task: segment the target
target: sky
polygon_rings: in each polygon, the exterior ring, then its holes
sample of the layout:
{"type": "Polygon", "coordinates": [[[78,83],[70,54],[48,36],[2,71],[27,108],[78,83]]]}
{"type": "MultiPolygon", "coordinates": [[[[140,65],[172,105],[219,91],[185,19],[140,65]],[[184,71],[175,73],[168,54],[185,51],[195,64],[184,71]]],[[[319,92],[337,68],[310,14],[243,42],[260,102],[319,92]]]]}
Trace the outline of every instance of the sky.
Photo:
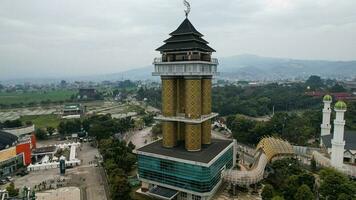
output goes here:
{"type": "MultiPolygon", "coordinates": [[[[150,65],[155,57],[160,55],[154,50],[163,44],[163,40],[167,39],[169,33],[175,30],[184,19],[184,6],[182,0],[51,0],[0,0],[0,80],[17,78],[75,76],[114,73],[150,65]]],[[[356,0],[351,0],[189,0],[191,7],[190,20],[199,31],[205,35],[204,37],[217,52],[214,57],[225,57],[242,54],[254,54],[262,56],[303,59],[356,60],[356,0]]]]}

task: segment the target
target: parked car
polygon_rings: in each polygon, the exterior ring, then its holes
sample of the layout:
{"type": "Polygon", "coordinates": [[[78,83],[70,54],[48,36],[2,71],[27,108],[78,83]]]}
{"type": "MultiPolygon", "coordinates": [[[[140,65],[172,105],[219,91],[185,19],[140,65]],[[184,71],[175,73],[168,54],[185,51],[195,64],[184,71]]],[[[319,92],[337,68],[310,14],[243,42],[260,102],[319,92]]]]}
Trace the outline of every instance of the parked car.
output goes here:
{"type": "Polygon", "coordinates": [[[13,180],[14,179],[10,176],[9,176],[5,178],[8,180],[6,181],[12,182],[13,180]]]}
{"type": "Polygon", "coordinates": [[[24,170],[18,173],[18,175],[22,177],[29,174],[28,171],[24,170]]]}
{"type": "Polygon", "coordinates": [[[0,185],[3,185],[7,183],[8,182],[4,179],[1,179],[0,181],[0,185]]]}

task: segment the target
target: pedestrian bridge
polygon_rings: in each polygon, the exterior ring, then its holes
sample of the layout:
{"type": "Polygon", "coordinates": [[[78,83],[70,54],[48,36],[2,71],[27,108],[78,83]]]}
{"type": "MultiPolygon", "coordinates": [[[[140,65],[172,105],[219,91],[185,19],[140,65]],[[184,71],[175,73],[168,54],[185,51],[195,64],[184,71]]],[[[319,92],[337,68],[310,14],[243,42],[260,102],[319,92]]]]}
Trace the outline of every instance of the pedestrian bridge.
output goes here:
{"type": "Polygon", "coordinates": [[[258,183],[260,181],[264,178],[264,174],[265,168],[268,163],[281,158],[294,156],[294,151],[292,145],[287,141],[279,138],[273,137],[266,137],[261,140],[257,146],[254,157],[254,162],[251,168],[244,171],[242,170],[231,169],[224,172],[223,174],[223,178],[226,182],[243,186],[248,186],[252,184],[258,183]]]}

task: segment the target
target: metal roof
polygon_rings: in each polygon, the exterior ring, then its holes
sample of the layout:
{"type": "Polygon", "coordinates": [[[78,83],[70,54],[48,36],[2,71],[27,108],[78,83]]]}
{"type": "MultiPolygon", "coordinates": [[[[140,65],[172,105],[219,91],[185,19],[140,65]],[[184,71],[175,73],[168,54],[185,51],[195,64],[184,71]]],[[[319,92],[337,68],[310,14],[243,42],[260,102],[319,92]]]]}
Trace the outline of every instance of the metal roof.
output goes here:
{"type": "MultiPolygon", "coordinates": [[[[345,131],[344,135],[345,145],[345,150],[356,150],[356,131],[345,131]]],[[[331,148],[332,146],[331,142],[333,135],[334,134],[332,134],[328,135],[322,136],[322,140],[324,145],[328,148],[331,148]]]]}
{"type": "Polygon", "coordinates": [[[6,148],[8,146],[12,146],[18,139],[18,137],[10,133],[5,132],[1,131],[0,132],[0,150],[2,150],[6,148]]]}
{"type": "Polygon", "coordinates": [[[164,148],[162,145],[162,140],[159,140],[138,149],[137,152],[142,151],[140,152],[149,153],[165,156],[181,159],[198,162],[203,163],[208,163],[213,159],[227,147],[232,143],[232,140],[228,140],[212,139],[212,143],[209,145],[202,145],[202,147],[201,151],[195,152],[190,152],[185,149],[184,144],[184,143],[179,144],[178,146],[171,148],[164,148]]]}
{"type": "Polygon", "coordinates": [[[176,30],[169,34],[172,36],[180,35],[185,34],[192,34],[196,35],[200,37],[203,37],[203,35],[195,29],[195,28],[191,23],[187,17],[180,25],[176,30]]]}
{"type": "Polygon", "coordinates": [[[167,51],[171,51],[188,50],[202,50],[208,52],[214,52],[216,51],[209,46],[207,44],[194,41],[189,41],[185,42],[167,43],[155,50],[164,52],[167,51]]]}
{"type": "Polygon", "coordinates": [[[202,39],[203,35],[197,31],[190,21],[186,18],[176,30],[170,34],[172,36],[171,37],[163,42],[167,43],[165,44],[155,50],[163,52],[176,51],[197,50],[199,50],[207,52],[215,52],[215,50],[206,44],[208,44],[207,40],[202,39]]]}

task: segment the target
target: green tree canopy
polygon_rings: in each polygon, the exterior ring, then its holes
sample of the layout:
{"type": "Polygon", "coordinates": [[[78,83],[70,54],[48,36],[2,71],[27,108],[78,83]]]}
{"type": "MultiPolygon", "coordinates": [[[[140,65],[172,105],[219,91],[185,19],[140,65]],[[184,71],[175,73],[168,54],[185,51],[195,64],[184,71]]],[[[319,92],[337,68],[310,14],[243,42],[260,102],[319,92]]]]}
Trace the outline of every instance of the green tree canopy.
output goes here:
{"type": "Polygon", "coordinates": [[[356,191],[356,184],[354,181],[350,181],[347,177],[340,173],[332,169],[324,169],[320,171],[320,174],[321,182],[319,191],[322,198],[325,199],[338,199],[341,194],[343,199],[344,197],[345,199],[345,195],[348,195],[349,199],[353,199],[355,197],[356,191]]]}
{"type": "Polygon", "coordinates": [[[300,186],[297,191],[295,195],[294,194],[294,199],[297,200],[314,200],[314,196],[312,192],[308,186],[309,185],[304,184],[300,186]]]}
{"type": "Polygon", "coordinates": [[[272,185],[268,184],[266,184],[263,189],[261,195],[262,196],[262,200],[271,200],[273,198],[274,194],[274,189],[272,185]]]}

